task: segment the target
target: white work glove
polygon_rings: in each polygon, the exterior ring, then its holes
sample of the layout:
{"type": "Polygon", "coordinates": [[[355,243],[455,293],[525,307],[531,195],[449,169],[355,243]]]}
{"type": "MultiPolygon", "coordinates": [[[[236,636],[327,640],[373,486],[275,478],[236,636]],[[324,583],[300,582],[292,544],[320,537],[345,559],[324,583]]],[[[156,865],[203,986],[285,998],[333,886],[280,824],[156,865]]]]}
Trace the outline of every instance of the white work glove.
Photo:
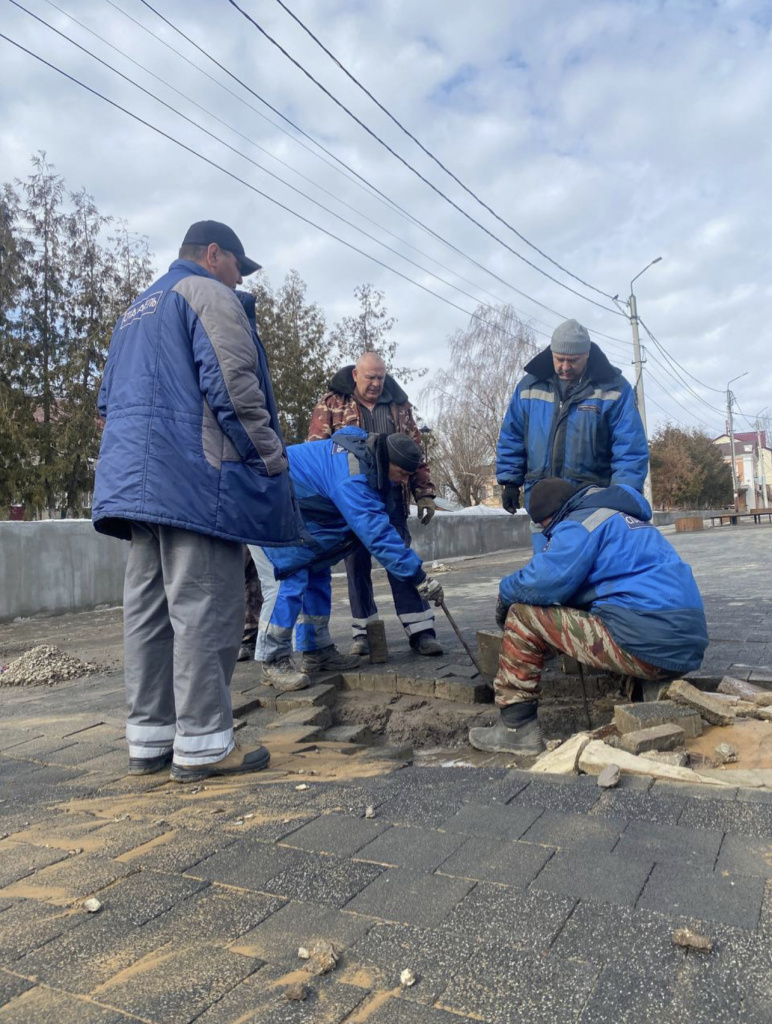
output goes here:
{"type": "Polygon", "coordinates": [[[433,498],[428,496],[417,499],[417,514],[420,523],[426,527],[436,512],[436,506],[433,498]]]}
{"type": "Polygon", "coordinates": [[[424,580],[418,585],[417,590],[423,599],[438,606],[444,602],[444,592],[441,584],[435,579],[427,575],[424,580]]]}

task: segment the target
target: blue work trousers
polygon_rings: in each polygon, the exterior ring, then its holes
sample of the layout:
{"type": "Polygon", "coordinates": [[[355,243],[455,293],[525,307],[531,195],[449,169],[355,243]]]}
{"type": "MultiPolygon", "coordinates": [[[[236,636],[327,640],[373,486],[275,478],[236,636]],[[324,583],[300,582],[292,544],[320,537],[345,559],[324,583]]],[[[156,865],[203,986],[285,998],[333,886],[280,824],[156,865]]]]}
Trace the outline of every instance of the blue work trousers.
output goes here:
{"type": "Polygon", "coordinates": [[[261,548],[250,546],[262,587],[264,600],[260,615],[256,646],[255,661],[272,662],[279,658],[291,655],[293,646],[292,637],[295,630],[295,648],[299,651],[310,652],[320,650],[332,644],[329,629],[331,605],[331,572],[329,568],[316,570],[311,568],[302,569],[280,581],[275,580],[273,566],[261,548]]]}

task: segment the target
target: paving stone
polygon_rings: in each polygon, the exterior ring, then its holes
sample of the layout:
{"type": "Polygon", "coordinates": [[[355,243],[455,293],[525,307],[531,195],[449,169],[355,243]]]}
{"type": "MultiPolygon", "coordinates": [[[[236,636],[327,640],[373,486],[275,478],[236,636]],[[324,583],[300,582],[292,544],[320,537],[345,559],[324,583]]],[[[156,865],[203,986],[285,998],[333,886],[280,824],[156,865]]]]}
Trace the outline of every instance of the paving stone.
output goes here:
{"type": "Polygon", "coordinates": [[[645,964],[657,973],[681,965],[685,955],[684,950],[672,944],[672,934],[675,926],[672,918],[662,914],[618,905],[581,902],[576,907],[552,947],[551,954],[564,958],[576,958],[599,964],[612,963],[634,963],[645,964]]]}
{"type": "Polygon", "coordinates": [[[392,672],[385,673],[371,672],[348,673],[344,676],[347,688],[371,692],[397,693],[396,674],[392,672]]]}
{"type": "Polygon", "coordinates": [[[321,737],[324,742],[362,744],[366,745],[372,743],[373,735],[370,726],[361,724],[355,725],[340,725],[325,729],[321,737]]]}
{"type": "Polygon", "coordinates": [[[177,903],[168,913],[154,920],[147,928],[157,936],[159,945],[165,941],[175,942],[182,936],[207,941],[230,942],[237,939],[278,911],[286,902],[280,898],[253,892],[239,890],[213,883],[194,895],[177,903]]]}
{"type": "Polygon", "coordinates": [[[603,794],[601,798],[592,808],[590,812],[591,816],[618,818],[622,817],[637,820],[650,821],[663,824],[677,824],[682,815],[688,798],[665,793],[641,792],[617,789],[603,794]]]}
{"type": "Polygon", "coordinates": [[[439,873],[450,876],[461,877],[524,888],[536,877],[554,852],[553,848],[524,842],[497,840],[492,843],[490,837],[480,838],[471,838],[439,868],[439,873]]]}
{"type": "Polygon", "coordinates": [[[0,969],[0,1008],[4,1006],[15,998],[33,987],[33,983],[25,979],[17,977],[5,971],[0,969]]]}
{"type": "Polygon", "coordinates": [[[0,917],[0,964],[11,964],[32,950],[43,945],[64,932],[82,925],[87,918],[82,912],[67,910],[34,901],[15,901],[0,917]]]}
{"type": "Polygon", "coordinates": [[[620,733],[629,733],[652,727],[670,723],[676,724],[683,729],[687,737],[692,738],[702,734],[701,715],[695,710],[666,700],[624,705],[617,705],[614,709],[614,721],[620,733]]]}
{"type": "Polygon", "coordinates": [[[490,629],[477,630],[476,638],[477,644],[477,660],[482,673],[492,678],[498,671],[500,654],[503,637],[503,631],[490,629]]]}
{"type": "Polygon", "coordinates": [[[343,857],[352,855],[363,848],[389,827],[387,823],[339,814],[322,815],[285,838],[285,844],[291,847],[319,853],[331,853],[343,857]]]}
{"type": "MultiPolygon", "coordinates": [[[[97,855],[82,854],[68,858],[65,853],[65,859],[26,878],[16,884],[23,890],[21,894],[27,896],[34,892],[39,892],[39,899],[50,898],[57,901],[66,901],[83,898],[98,891],[132,872],[128,866],[97,855]]],[[[13,887],[9,887],[6,894],[15,895],[13,887]]]]}
{"type": "Polygon", "coordinates": [[[442,1008],[496,1024],[548,1024],[574,1020],[589,996],[598,975],[598,967],[577,961],[559,961],[553,958],[546,959],[515,952],[504,947],[479,950],[473,963],[465,964],[451,979],[447,988],[438,1001],[442,1008]]]}
{"type": "Polygon", "coordinates": [[[701,691],[684,679],[678,679],[671,683],[668,690],[668,696],[670,700],[696,710],[700,716],[711,724],[719,726],[724,726],[732,724],[735,716],[732,709],[723,705],[713,697],[701,691]]]}
{"type": "Polygon", "coordinates": [[[531,783],[512,799],[510,806],[526,806],[572,813],[582,813],[588,811],[599,799],[601,794],[597,786],[595,778],[562,776],[532,776],[531,783]]]}
{"type": "Polygon", "coordinates": [[[394,826],[359,851],[356,856],[356,860],[363,860],[395,867],[403,867],[413,871],[433,871],[468,840],[464,834],[452,834],[435,830],[423,829],[416,827],[394,826]]]}
{"type": "Polygon", "coordinates": [[[593,853],[592,859],[587,858],[582,850],[557,853],[546,865],[541,873],[532,884],[533,888],[559,893],[575,898],[600,903],[611,903],[633,906],[641,892],[652,868],[652,861],[626,861],[621,857],[600,852],[593,853]]]}
{"type": "Polygon", "coordinates": [[[464,704],[489,704],[493,702],[493,691],[488,681],[479,676],[474,668],[470,670],[475,673],[476,678],[459,678],[452,676],[437,680],[435,688],[435,697],[441,699],[464,704]]]}
{"type": "Polygon", "coordinates": [[[299,851],[250,840],[242,840],[234,843],[208,858],[196,864],[189,872],[193,876],[243,888],[258,890],[264,890],[268,881],[287,868],[302,861],[304,855],[299,851]]]}
{"type": "Polygon", "coordinates": [[[244,933],[233,950],[253,956],[270,963],[279,964],[289,961],[296,966],[303,966],[297,959],[297,949],[302,946],[311,949],[317,940],[324,939],[341,948],[352,947],[372,926],[372,922],[358,915],[307,903],[293,901],[285,904],[261,923],[244,933]]]}
{"type": "Polygon", "coordinates": [[[46,763],[46,759],[54,753],[76,745],[72,738],[66,739],[45,735],[29,739],[21,743],[17,743],[11,748],[5,751],[8,757],[25,761],[46,763]]]}
{"type": "Polygon", "coordinates": [[[312,706],[320,706],[325,705],[330,707],[335,703],[337,690],[334,685],[326,684],[317,684],[304,690],[287,692],[279,694],[276,699],[276,707],[278,711],[282,712],[308,708],[312,706]]]}
{"type": "Polygon", "coordinates": [[[743,928],[754,929],[758,926],[764,892],[764,879],[741,875],[725,876],[719,873],[662,863],[655,866],[645,886],[638,905],[642,908],[693,917],[708,921],[716,921],[743,928]]]}
{"type": "Polygon", "coordinates": [[[413,695],[425,697],[434,697],[435,693],[435,678],[411,677],[407,677],[399,675],[396,678],[396,683],[397,693],[413,695]]]}
{"type": "MultiPolygon", "coordinates": [[[[87,768],[93,770],[92,766],[85,763],[94,758],[98,758],[108,754],[114,754],[116,750],[115,745],[111,744],[78,740],[73,745],[64,747],[52,753],[45,761],[49,764],[87,768]]],[[[118,752],[123,756],[123,769],[128,770],[128,755],[125,748],[118,752]]],[[[72,736],[68,742],[72,743],[72,736]]]]}
{"type": "Polygon", "coordinates": [[[90,1002],[86,1002],[66,993],[38,987],[25,993],[0,1011],[0,1021],[16,1024],[64,1024],[64,1022],[77,1022],[77,1024],[129,1024],[131,1018],[116,1010],[90,1002]]]}
{"type": "Polygon", "coordinates": [[[422,927],[431,927],[439,923],[463,898],[473,888],[473,883],[466,880],[419,873],[400,868],[387,869],[346,905],[347,910],[365,915],[422,927]]]}
{"type": "Polygon", "coordinates": [[[651,751],[670,751],[684,745],[686,734],[681,727],[673,723],[667,723],[624,734],[620,737],[619,745],[623,750],[636,755],[651,751]]]}
{"type": "Polygon", "coordinates": [[[502,807],[467,804],[455,815],[443,823],[441,827],[444,831],[479,836],[493,836],[504,839],[519,839],[540,815],[540,810],[536,808],[511,804],[502,807]]]}
{"type": "Polygon", "coordinates": [[[723,835],[721,831],[688,828],[683,826],[661,825],[650,822],[632,820],[614,850],[614,854],[626,858],[658,863],[672,861],[687,865],[699,866],[710,871],[715,865],[723,835]]]}
{"type": "Polygon", "coordinates": [[[319,726],[326,729],[330,724],[332,717],[330,710],[327,705],[305,708],[285,713],[279,718],[267,725],[267,730],[274,730],[286,728],[292,726],[319,726]]]}
{"type": "Polygon", "coordinates": [[[164,913],[179,902],[187,899],[207,885],[205,881],[151,872],[142,872],[128,877],[101,891],[99,898],[103,906],[99,916],[113,918],[128,927],[137,927],[164,913]]]}
{"type": "Polygon", "coordinates": [[[762,877],[768,879],[772,878],[772,839],[758,837],[754,838],[728,833],[724,838],[716,866],[716,872],[762,877]]]}
{"type": "Polygon", "coordinates": [[[261,965],[259,960],[229,952],[212,943],[187,943],[183,946],[162,951],[160,955],[150,955],[144,963],[135,964],[127,977],[117,976],[97,989],[95,995],[104,1002],[146,1019],[162,1020],[166,1024],[187,1024],[195,1018],[261,965]]]}
{"type": "Polygon", "coordinates": [[[727,832],[763,838],[772,835],[772,804],[763,802],[741,801],[722,801],[718,802],[690,799],[686,805],[679,823],[690,827],[720,829],[727,832]]]}
{"type": "Polygon", "coordinates": [[[572,814],[555,811],[547,811],[534,822],[523,836],[523,840],[530,843],[538,843],[563,849],[575,850],[579,848],[589,851],[599,850],[603,852],[610,852],[629,822],[623,818],[599,817],[595,818],[580,814],[572,814]]]}
{"type": "Polygon", "coordinates": [[[330,855],[320,855],[296,851],[291,851],[298,854],[298,859],[291,863],[262,886],[263,891],[296,901],[316,903],[340,909],[382,873],[382,867],[367,863],[346,860],[330,855]]]}
{"type": "Polygon", "coordinates": [[[67,852],[56,849],[47,849],[27,843],[17,842],[9,839],[0,843],[0,887],[5,887],[24,877],[31,875],[36,871],[58,862],[67,858],[67,852]]]}
{"type": "Polygon", "coordinates": [[[136,868],[166,872],[185,872],[191,870],[195,865],[222,850],[226,849],[236,841],[234,837],[223,833],[199,833],[185,829],[176,829],[165,834],[164,842],[151,845],[143,851],[140,847],[131,851],[125,860],[136,868]]]}
{"type": "Polygon", "coordinates": [[[375,997],[372,1004],[374,1008],[372,1012],[367,1012],[367,1006],[362,1008],[362,1012],[367,1014],[367,1024],[456,1024],[469,1018],[459,1018],[458,1014],[427,1006],[417,1006],[413,1003],[398,997],[389,999],[385,1002],[381,1002],[379,997],[375,997]]]}
{"type": "MultiPolygon", "coordinates": [[[[352,1019],[350,1016],[368,994],[362,987],[343,984],[337,979],[338,972],[320,978],[308,979],[308,997],[303,1002],[288,1002],[283,994],[287,984],[295,979],[296,975],[267,964],[231,990],[196,1019],[196,1024],[341,1024],[352,1019]]],[[[368,1024],[373,1023],[368,1016],[368,1024]]]]}
{"type": "Polygon", "coordinates": [[[404,791],[383,802],[378,809],[378,819],[397,824],[420,826],[433,828],[441,825],[458,809],[464,805],[465,797],[462,792],[450,793],[439,791],[404,791]]]}

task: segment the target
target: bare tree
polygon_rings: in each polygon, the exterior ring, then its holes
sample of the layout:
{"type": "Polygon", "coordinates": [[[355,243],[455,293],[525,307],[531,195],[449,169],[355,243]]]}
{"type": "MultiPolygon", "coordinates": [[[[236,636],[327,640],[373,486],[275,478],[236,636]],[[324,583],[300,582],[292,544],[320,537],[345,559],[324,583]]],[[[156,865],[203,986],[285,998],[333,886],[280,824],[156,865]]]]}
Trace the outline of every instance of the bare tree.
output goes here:
{"type": "Polygon", "coordinates": [[[355,363],[364,352],[372,351],[381,356],[386,364],[387,372],[402,381],[409,381],[426,373],[426,368],[413,369],[393,365],[399,343],[389,335],[397,321],[395,317],[389,315],[384,300],[384,293],[374,288],[373,284],[365,283],[354,288],[354,295],[359,304],[358,315],[343,317],[333,328],[330,334],[330,340],[337,348],[339,360],[344,363],[355,363]]]}
{"type": "Polygon", "coordinates": [[[484,499],[486,484],[495,474],[495,453],[501,424],[517,383],[523,374],[525,365],[537,352],[534,335],[509,304],[495,307],[479,306],[465,331],[461,330],[451,337],[448,367],[437,372],[422,393],[422,399],[431,402],[436,411],[434,431],[436,439],[433,474],[439,485],[457,497],[462,505],[479,504],[484,499]]]}

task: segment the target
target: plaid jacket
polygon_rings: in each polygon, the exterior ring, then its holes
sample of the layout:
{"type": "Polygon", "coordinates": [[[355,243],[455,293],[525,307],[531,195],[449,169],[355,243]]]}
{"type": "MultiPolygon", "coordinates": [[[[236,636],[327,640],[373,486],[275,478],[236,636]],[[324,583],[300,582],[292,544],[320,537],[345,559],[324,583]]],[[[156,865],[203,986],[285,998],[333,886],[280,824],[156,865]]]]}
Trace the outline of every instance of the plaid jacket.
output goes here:
{"type": "MultiPolygon", "coordinates": [[[[330,389],[314,408],[309,426],[308,441],[329,439],[338,429],[347,426],[363,427],[360,407],[354,397],[353,364],[339,369],[330,382],[330,389]]],[[[390,411],[397,431],[411,437],[423,451],[422,437],[413,417],[411,405],[404,391],[391,376],[387,374],[384,389],[384,396],[391,398],[390,411]]],[[[416,500],[423,497],[434,497],[436,492],[427,463],[422,461],[410,480],[409,488],[416,500]]],[[[406,504],[409,496],[406,492],[406,504]]]]}

